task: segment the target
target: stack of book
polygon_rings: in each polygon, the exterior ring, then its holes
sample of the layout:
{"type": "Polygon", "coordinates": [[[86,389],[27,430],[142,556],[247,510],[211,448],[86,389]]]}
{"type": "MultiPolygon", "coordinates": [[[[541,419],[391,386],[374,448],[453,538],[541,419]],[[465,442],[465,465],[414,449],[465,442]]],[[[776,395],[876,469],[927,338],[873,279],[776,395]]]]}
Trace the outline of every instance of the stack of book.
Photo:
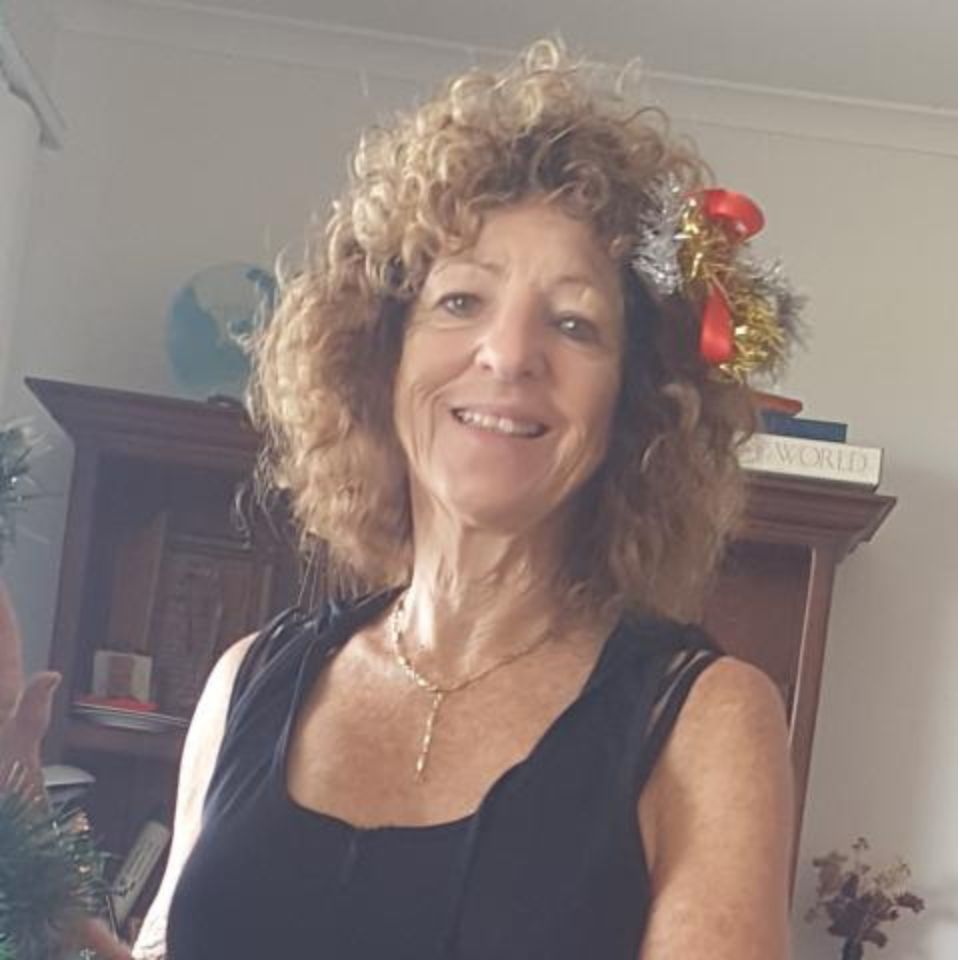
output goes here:
{"type": "Polygon", "coordinates": [[[740,461],[745,470],[758,473],[807,478],[841,483],[873,491],[881,482],[882,448],[855,446],[847,443],[847,425],[841,422],[809,419],[797,416],[802,408],[801,402],[767,394],[757,394],[764,429],[752,437],[740,449],[740,461]]]}
{"type": "Polygon", "coordinates": [[[55,764],[42,767],[43,782],[53,813],[61,814],[83,799],[94,785],[95,779],[91,773],[73,766],[55,764]]]}

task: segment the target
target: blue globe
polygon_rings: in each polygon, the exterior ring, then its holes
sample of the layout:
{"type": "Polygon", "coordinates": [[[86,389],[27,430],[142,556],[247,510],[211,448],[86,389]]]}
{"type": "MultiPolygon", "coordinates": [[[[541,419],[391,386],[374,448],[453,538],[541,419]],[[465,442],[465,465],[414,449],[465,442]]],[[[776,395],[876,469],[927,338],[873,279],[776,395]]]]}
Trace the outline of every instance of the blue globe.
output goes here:
{"type": "Polygon", "coordinates": [[[176,294],[169,309],[167,321],[167,351],[175,381],[186,394],[197,399],[206,399],[213,395],[223,395],[241,399],[250,374],[250,364],[244,343],[260,324],[268,319],[275,303],[277,284],[272,274],[256,265],[234,262],[209,267],[196,274],[176,294]]]}

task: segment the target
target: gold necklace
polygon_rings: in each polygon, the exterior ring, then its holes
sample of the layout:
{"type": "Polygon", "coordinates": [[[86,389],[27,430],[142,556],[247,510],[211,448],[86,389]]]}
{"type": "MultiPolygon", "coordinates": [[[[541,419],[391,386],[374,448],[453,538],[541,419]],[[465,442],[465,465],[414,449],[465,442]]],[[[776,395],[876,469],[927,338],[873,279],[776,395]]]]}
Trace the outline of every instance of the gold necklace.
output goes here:
{"type": "Polygon", "coordinates": [[[534,643],[522,649],[503,660],[497,662],[475,675],[450,686],[443,686],[430,680],[421,674],[402,649],[403,632],[400,623],[404,607],[405,595],[397,602],[391,618],[391,633],[395,655],[403,670],[418,686],[432,694],[432,700],[426,723],[424,735],[415,770],[415,780],[423,781],[437,714],[445,697],[461,691],[474,684],[495,670],[507,665],[535,651],[554,635],[551,630],[534,643]]]}

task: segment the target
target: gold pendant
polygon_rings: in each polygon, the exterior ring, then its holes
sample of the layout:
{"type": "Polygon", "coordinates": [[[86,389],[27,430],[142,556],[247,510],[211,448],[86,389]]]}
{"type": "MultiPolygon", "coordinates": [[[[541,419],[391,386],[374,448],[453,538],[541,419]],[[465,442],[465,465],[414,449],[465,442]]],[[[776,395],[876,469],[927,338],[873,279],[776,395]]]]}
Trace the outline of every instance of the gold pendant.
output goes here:
{"type": "Polygon", "coordinates": [[[436,717],[445,695],[443,691],[438,691],[434,694],[427,720],[420,752],[416,765],[416,780],[421,782],[424,778],[428,755],[431,744],[436,717]]]}

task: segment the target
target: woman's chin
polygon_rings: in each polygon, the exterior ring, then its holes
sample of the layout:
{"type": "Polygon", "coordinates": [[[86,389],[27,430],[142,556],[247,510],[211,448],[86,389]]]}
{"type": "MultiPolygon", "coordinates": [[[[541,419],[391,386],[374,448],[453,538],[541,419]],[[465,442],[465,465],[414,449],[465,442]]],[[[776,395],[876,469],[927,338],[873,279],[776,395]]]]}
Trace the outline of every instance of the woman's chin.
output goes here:
{"type": "Polygon", "coordinates": [[[514,490],[511,494],[498,497],[487,494],[483,496],[459,497],[447,502],[445,512],[459,520],[464,526],[499,533],[519,533],[537,524],[544,516],[544,499],[531,496],[518,497],[514,490]]]}

